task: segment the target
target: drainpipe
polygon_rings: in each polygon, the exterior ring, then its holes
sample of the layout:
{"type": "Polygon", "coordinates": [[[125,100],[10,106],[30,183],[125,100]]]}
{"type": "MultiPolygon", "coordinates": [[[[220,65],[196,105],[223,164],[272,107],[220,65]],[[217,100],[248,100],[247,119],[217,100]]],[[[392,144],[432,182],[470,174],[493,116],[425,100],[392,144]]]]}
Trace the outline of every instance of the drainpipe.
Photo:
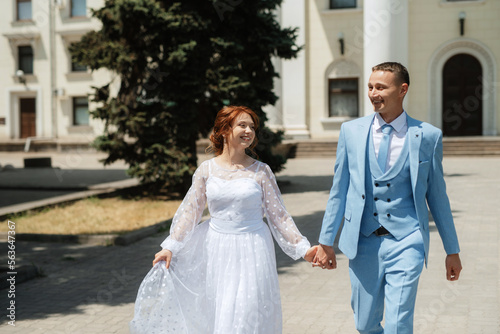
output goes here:
{"type": "Polygon", "coordinates": [[[50,55],[49,59],[50,65],[50,98],[52,129],[51,133],[53,138],[58,139],[57,120],[57,96],[56,91],[57,87],[56,56],[55,33],[55,3],[54,5],[55,0],[48,1],[49,5],[49,33],[50,55]]]}

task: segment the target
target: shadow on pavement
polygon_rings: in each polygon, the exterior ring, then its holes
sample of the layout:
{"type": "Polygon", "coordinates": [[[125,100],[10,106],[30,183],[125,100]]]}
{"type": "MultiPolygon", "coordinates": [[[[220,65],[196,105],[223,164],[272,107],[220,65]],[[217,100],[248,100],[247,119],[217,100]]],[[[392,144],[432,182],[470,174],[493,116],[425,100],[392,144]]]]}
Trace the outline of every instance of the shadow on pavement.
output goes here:
{"type": "MultiPolygon", "coordinates": [[[[150,269],[154,254],[160,250],[160,244],[169,233],[163,232],[125,247],[115,246],[108,247],[51,243],[16,242],[16,266],[31,263],[39,266],[44,276],[16,286],[16,320],[31,319],[45,319],[54,314],[86,314],[90,323],[93,316],[102,316],[101,312],[105,306],[116,306],[133,303],[141,281],[150,269]]],[[[324,212],[319,211],[312,214],[294,217],[301,232],[315,245],[324,212]]],[[[286,270],[297,264],[280,250],[276,250],[278,271],[286,270]]],[[[3,242],[0,246],[1,251],[0,260],[6,263],[7,243],[3,242]]],[[[71,327],[61,328],[72,324],[58,324],[58,332],[70,332],[71,327]]],[[[8,306],[8,298],[1,298],[0,307],[5,310],[8,306]]],[[[0,324],[6,323],[9,319],[2,317],[0,324]]],[[[1,290],[0,293],[6,294],[8,290],[1,290]]],[[[131,306],[130,312],[131,316],[133,311],[131,306]]]]}
{"type": "MultiPolygon", "coordinates": [[[[31,319],[45,319],[56,314],[84,314],[89,323],[98,318],[101,319],[106,306],[117,306],[134,303],[139,284],[150,269],[155,253],[160,250],[160,244],[169,233],[163,232],[124,247],[116,246],[109,247],[52,243],[24,242],[20,241],[16,243],[16,266],[32,263],[40,267],[45,276],[15,286],[16,320],[31,319]]],[[[332,180],[331,175],[306,176],[279,176],[282,193],[298,193],[312,191],[318,192],[329,191],[332,180]]],[[[300,231],[308,238],[313,246],[317,243],[324,212],[320,210],[309,214],[293,217],[300,231]]],[[[278,273],[289,271],[300,262],[291,259],[275,246],[277,259],[278,273]]],[[[1,246],[0,262],[7,263],[7,243],[3,242],[1,246]]],[[[71,332],[72,324],[57,324],[57,332],[65,333],[71,332]]],[[[0,301],[0,308],[5,310],[8,306],[8,299],[3,297],[0,301]]],[[[119,171],[113,171],[108,177],[118,177],[119,171]]],[[[5,316],[0,321],[0,325],[9,320],[5,316]]],[[[436,229],[431,225],[431,233],[437,233],[436,229]]],[[[8,290],[2,290],[0,293],[6,294],[8,290]]],[[[129,311],[132,317],[132,305],[129,311]]],[[[337,247],[335,252],[340,253],[337,247]]]]}
{"type": "Polygon", "coordinates": [[[123,169],[70,169],[48,168],[19,168],[0,172],[0,208],[68,194],[92,188],[105,183],[126,180],[130,178],[123,169]]]}
{"type": "Polygon", "coordinates": [[[320,192],[325,191],[329,192],[331,188],[333,179],[333,175],[318,175],[314,176],[306,175],[298,175],[290,176],[281,176],[277,177],[279,187],[283,195],[284,194],[298,193],[311,192],[320,192]]]}

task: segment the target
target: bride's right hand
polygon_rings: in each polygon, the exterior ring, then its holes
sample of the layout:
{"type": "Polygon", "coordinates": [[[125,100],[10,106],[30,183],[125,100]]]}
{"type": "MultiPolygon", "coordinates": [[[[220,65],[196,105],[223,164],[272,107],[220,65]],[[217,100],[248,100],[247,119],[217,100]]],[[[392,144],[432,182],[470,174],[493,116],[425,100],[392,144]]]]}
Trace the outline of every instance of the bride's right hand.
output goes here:
{"type": "Polygon", "coordinates": [[[162,261],[162,260],[166,262],[166,267],[168,270],[172,257],[172,253],[170,250],[166,249],[163,250],[155,254],[155,258],[153,262],[153,266],[160,261],[162,261]]]}
{"type": "Polygon", "coordinates": [[[317,245],[314,246],[309,248],[304,257],[305,260],[309,262],[312,262],[317,252],[319,246],[317,245]]]}

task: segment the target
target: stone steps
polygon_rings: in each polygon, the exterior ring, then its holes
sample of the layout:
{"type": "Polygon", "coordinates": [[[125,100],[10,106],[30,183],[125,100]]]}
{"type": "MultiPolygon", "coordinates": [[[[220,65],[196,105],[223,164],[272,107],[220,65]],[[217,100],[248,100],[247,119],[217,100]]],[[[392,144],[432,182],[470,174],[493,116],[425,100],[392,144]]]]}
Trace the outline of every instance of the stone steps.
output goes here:
{"type": "MultiPolygon", "coordinates": [[[[443,152],[444,156],[500,156],[500,137],[466,137],[462,138],[443,138],[443,152]]],[[[295,148],[293,157],[297,158],[320,157],[332,157],[336,152],[337,141],[301,141],[295,143],[296,148],[295,148]]]]}
{"type": "Polygon", "coordinates": [[[471,138],[463,138],[459,139],[453,138],[444,138],[443,143],[443,149],[444,155],[449,156],[453,155],[456,156],[500,156],[500,137],[471,138]]]}
{"type": "MultiPolygon", "coordinates": [[[[494,137],[445,137],[443,140],[443,151],[445,156],[500,156],[500,137],[496,136],[494,137]]],[[[334,156],[336,152],[337,140],[333,139],[319,140],[285,141],[282,146],[287,148],[283,151],[289,152],[290,158],[329,157],[334,156]]],[[[88,142],[78,141],[65,141],[41,140],[39,141],[33,141],[30,146],[30,152],[51,152],[56,151],[61,152],[77,150],[80,151],[95,151],[88,142]]],[[[24,140],[0,142],[0,152],[20,152],[24,150],[25,144],[24,140]]],[[[202,139],[197,144],[198,153],[203,153],[210,142],[206,139],[202,139]]]]}
{"type": "MultiPolygon", "coordinates": [[[[29,145],[29,152],[60,152],[75,151],[75,150],[82,151],[86,151],[93,152],[96,150],[91,147],[88,141],[55,140],[47,139],[41,140],[33,140],[29,145]]],[[[26,140],[17,139],[19,140],[4,141],[0,141],[0,152],[20,152],[24,151],[26,144],[26,140]]]]}

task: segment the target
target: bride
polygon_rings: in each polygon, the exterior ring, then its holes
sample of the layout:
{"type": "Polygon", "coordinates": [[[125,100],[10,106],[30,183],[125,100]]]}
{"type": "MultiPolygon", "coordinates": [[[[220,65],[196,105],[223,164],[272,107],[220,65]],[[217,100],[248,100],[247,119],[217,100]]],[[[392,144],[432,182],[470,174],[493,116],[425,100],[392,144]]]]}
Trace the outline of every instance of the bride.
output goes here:
{"type": "Polygon", "coordinates": [[[295,259],[302,257],[311,263],[316,250],[298,230],[293,220],[284,207],[274,175],[268,165],[253,159],[245,153],[252,152],[257,143],[256,132],[260,123],[257,116],[250,108],[239,106],[228,106],[218,112],[210,141],[216,157],[202,163],[195,172],[191,186],[173,219],[170,234],[160,246],[164,249],[155,255],[152,268],[140,285],[135,306],[135,315],[130,324],[131,333],[195,333],[219,334],[238,333],[274,334],[282,332],[281,307],[273,237],[286,254],[295,259]],[[199,223],[207,203],[211,218],[205,222],[199,223]],[[267,219],[267,225],[263,220],[264,214],[267,219]]]}

